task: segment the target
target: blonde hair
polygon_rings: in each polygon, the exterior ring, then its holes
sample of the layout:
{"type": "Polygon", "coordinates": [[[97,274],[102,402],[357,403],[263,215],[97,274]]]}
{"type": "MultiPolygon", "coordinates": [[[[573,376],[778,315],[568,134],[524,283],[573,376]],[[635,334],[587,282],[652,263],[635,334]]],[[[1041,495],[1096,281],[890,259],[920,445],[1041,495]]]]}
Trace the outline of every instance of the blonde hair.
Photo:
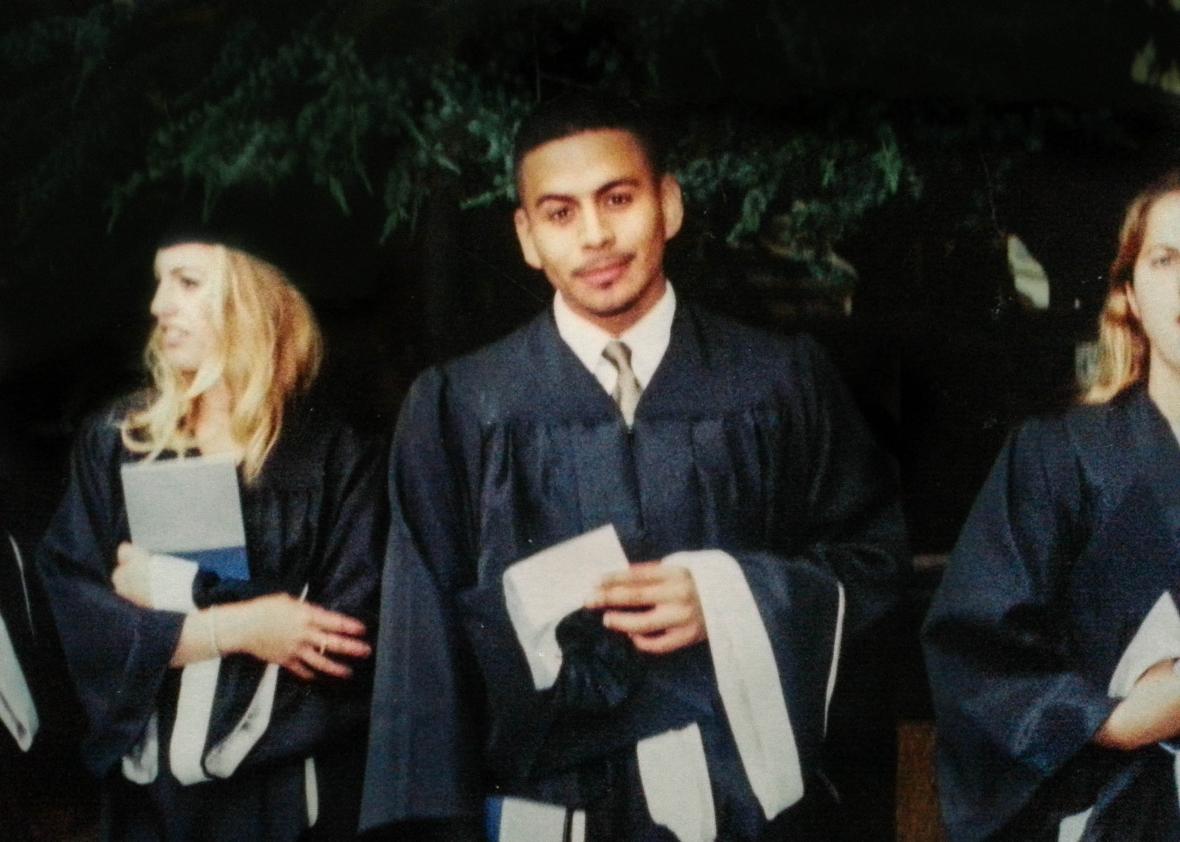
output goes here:
{"type": "Polygon", "coordinates": [[[149,405],[131,413],[121,423],[122,441],[129,450],[155,460],[165,450],[182,454],[194,446],[196,411],[203,394],[222,380],[231,394],[230,435],[242,448],[243,475],[248,483],[257,478],[282,429],[284,412],[290,399],[308,390],[316,375],[322,358],[322,336],[308,303],[277,267],[241,251],[215,244],[210,267],[213,300],[212,319],[218,338],[215,349],[195,372],[184,373],[168,363],[163,354],[162,331],[157,325],[145,349],[145,362],[155,385],[149,405]]]}
{"type": "Polygon", "coordinates": [[[1146,377],[1149,358],[1149,343],[1140,321],[1131,308],[1129,292],[1134,280],[1134,268],[1142,248],[1149,214],[1155,203],[1165,195],[1180,191],[1180,170],[1171,170],[1144,190],[1129,204],[1120,232],[1118,250],[1109,270],[1109,290],[1099,318],[1098,352],[1094,373],[1082,399],[1084,403],[1103,403],[1111,400],[1146,377]]]}

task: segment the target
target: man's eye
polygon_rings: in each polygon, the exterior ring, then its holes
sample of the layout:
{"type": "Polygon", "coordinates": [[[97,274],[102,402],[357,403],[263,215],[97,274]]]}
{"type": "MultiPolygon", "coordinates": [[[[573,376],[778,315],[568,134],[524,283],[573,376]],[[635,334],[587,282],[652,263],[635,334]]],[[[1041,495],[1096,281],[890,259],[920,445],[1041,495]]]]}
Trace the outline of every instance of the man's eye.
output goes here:
{"type": "Polygon", "coordinates": [[[570,218],[571,212],[568,207],[561,207],[548,211],[547,217],[550,221],[557,222],[563,222],[570,218]]]}
{"type": "Polygon", "coordinates": [[[624,206],[630,204],[633,198],[630,193],[613,193],[607,196],[607,203],[612,206],[624,206]]]}
{"type": "Polygon", "coordinates": [[[198,279],[183,275],[178,278],[181,286],[187,289],[194,289],[201,285],[198,279]]]}

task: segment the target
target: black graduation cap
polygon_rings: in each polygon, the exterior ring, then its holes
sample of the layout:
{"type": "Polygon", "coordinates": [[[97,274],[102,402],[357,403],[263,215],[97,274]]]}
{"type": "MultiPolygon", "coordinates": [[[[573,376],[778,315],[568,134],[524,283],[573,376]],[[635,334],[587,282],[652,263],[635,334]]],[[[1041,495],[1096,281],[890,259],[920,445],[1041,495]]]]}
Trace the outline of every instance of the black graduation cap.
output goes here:
{"type": "Polygon", "coordinates": [[[287,233],[279,217],[280,204],[263,190],[243,191],[239,190],[207,200],[204,196],[186,198],[177,206],[159,234],[156,245],[158,249],[186,242],[221,244],[243,251],[277,266],[285,271],[289,270],[290,256],[285,252],[284,243],[295,232],[287,233]]]}
{"type": "Polygon", "coordinates": [[[308,296],[325,288],[326,274],[335,272],[325,263],[331,256],[340,253],[331,236],[339,222],[331,216],[331,209],[290,191],[280,192],[258,187],[236,187],[207,200],[204,195],[186,198],[177,204],[157,238],[156,247],[161,248],[185,242],[220,244],[245,252],[277,267],[308,296]]]}

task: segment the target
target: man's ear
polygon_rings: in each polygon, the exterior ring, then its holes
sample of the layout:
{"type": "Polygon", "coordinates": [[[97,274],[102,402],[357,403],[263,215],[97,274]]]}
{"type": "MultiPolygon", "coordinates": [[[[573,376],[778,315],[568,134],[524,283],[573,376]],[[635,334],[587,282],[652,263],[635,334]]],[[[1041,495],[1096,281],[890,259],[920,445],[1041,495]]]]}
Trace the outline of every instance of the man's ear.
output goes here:
{"type": "Polygon", "coordinates": [[[518,207],[514,214],[515,229],[525,262],[532,268],[540,270],[543,265],[534,243],[531,230],[531,224],[524,209],[518,207]]]}
{"type": "Polygon", "coordinates": [[[681,228],[684,214],[682,190],[676,178],[670,174],[666,174],[661,177],[660,190],[661,204],[663,212],[665,240],[669,240],[677,234],[681,228]]]}

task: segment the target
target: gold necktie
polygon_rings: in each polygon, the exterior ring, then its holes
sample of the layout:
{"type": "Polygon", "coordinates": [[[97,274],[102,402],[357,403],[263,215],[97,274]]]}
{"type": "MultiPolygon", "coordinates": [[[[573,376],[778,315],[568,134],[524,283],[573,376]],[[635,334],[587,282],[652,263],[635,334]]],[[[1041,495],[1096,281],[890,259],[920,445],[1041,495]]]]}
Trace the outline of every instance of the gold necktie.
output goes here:
{"type": "Polygon", "coordinates": [[[612,340],[604,347],[603,356],[617,368],[618,375],[612,397],[618,405],[628,428],[632,427],[635,412],[642,390],[630,363],[631,351],[627,345],[619,340],[612,340]]]}

